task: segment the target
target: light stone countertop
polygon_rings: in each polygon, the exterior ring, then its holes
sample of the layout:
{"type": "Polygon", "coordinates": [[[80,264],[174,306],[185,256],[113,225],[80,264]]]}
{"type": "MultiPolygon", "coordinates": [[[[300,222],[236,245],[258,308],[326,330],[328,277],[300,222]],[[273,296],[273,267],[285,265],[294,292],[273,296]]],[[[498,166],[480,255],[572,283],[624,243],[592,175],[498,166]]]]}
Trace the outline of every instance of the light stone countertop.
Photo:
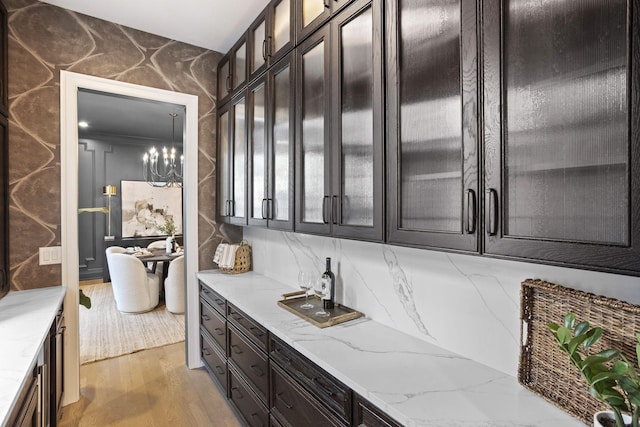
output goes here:
{"type": "Polygon", "coordinates": [[[584,427],[583,423],[523,387],[513,377],[366,318],[359,319],[323,329],[318,328],[276,305],[282,294],[297,289],[252,272],[236,275],[226,275],[214,270],[197,273],[199,279],[238,308],[263,325],[272,333],[331,374],[393,418],[408,427],[420,426],[465,427],[584,427]]]}
{"type": "Polygon", "coordinates": [[[0,300],[0,425],[5,426],[18,394],[29,375],[37,359],[39,351],[47,335],[65,295],[66,287],[57,286],[39,289],[22,291],[12,291],[0,300]]]}

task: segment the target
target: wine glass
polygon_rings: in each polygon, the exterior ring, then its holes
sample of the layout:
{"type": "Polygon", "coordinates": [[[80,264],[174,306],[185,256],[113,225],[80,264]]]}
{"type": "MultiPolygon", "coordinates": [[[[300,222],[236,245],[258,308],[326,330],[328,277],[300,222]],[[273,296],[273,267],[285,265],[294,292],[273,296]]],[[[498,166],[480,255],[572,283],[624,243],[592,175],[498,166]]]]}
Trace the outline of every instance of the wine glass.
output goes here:
{"type": "Polygon", "coordinates": [[[307,271],[300,271],[298,277],[298,282],[299,286],[305,293],[305,303],[300,306],[300,308],[305,310],[310,309],[314,307],[314,305],[308,302],[309,291],[312,287],[312,274],[307,271]]]}
{"type": "Polygon", "coordinates": [[[316,312],[315,315],[319,317],[329,317],[330,313],[324,310],[324,299],[329,296],[330,291],[330,287],[326,285],[325,281],[319,278],[315,283],[314,290],[315,294],[320,297],[322,303],[320,311],[316,312]]]}

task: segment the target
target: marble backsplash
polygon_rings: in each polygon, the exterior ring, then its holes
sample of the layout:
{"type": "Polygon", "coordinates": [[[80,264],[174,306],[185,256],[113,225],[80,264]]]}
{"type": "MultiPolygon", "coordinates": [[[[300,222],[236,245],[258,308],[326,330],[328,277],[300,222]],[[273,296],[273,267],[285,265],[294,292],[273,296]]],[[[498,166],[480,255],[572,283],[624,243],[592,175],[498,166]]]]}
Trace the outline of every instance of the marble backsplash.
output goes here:
{"type": "Polygon", "coordinates": [[[565,286],[640,304],[640,277],[634,277],[469,255],[425,250],[365,242],[253,228],[244,228],[244,237],[253,247],[253,271],[296,287],[298,270],[309,269],[319,276],[324,270],[324,257],[332,257],[332,269],[336,275],[336,301],[361,311],[379,322],[478,361],[513,376],[517,375],[520,335],[520,283],[527,278],[539,278],[565,286]]]}

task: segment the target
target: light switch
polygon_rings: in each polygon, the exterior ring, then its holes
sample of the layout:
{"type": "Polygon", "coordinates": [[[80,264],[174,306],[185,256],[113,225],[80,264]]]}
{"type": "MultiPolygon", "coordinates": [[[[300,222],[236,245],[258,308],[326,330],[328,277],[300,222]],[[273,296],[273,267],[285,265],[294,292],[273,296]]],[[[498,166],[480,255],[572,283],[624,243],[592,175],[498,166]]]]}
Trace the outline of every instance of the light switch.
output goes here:
{"type": "Polygon", "coordinates": [[[61,246],[56,246],[54,247],[43,247],[39,248],[39,265],[61,264],[61,246]]]}

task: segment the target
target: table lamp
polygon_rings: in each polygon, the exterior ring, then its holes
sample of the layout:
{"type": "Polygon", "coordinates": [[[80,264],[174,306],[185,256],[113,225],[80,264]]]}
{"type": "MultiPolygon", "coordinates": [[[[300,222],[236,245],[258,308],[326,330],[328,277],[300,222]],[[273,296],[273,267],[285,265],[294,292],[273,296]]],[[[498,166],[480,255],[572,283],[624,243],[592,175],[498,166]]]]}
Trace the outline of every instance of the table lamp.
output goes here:
{"type": "Polygon", "coordinates": [[[105,240],[114,240],[115,238],[111,233],[111,197],[117,195],[116,186],[112,185],[107,185],[103,187],[103,195],[108,197],[108,210],[107,214],[108,216],[107,220],[108,228],[108,232],[104,239],[105,240]]]}

